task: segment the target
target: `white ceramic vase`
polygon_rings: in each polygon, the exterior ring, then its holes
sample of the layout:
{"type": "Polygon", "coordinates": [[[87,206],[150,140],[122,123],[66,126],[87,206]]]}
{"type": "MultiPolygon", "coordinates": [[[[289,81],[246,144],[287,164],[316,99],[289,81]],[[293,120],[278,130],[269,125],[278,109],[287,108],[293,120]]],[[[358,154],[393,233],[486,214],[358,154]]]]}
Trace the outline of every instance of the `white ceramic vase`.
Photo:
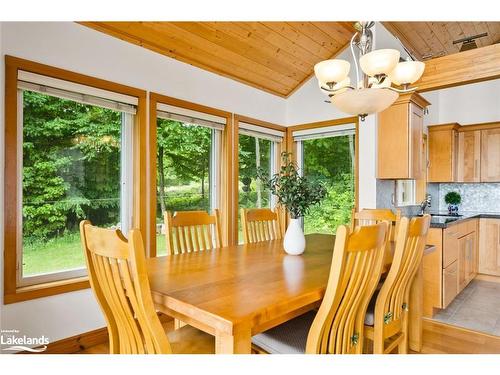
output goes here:
{"type": "Polygon", "coordinates": [[[299,255],[303,253],[305,249],[305,239],[303,231],[301,225],[300,219],[291,219],[288,227],[285,234],[284,239],[284,248],[286,252],[291,255],[299,255]]]}

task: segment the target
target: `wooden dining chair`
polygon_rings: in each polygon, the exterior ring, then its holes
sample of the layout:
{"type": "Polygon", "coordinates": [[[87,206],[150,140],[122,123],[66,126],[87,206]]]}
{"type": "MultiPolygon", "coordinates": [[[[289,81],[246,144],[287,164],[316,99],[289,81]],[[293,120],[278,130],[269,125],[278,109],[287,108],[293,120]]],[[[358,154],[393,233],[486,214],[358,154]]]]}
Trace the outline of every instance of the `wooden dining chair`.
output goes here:
{"type": "Polygon", "coordinates": [[[397,346],[399,354],[406,354],[408,349],[408,312],[411,307],[409,303],[409,298],[411,286],[422,259],[430,223],[430,214],[422,217],[415,217],[410,220],[405,217],[401,219],[397,236],[392,265],[386,278],[380,290],[373,295],[365,319],[365,339],[372,341],[374,354],[380,354],[391,353],[397,346]]]}
{"type": "Polygon", "coordinates": [[[81,221],[80,226],[81,240],[84,253],[91,287],[104,315],[107,324],[109,339],[110,354],[214,353],[215,345],[213,336],[204,333],[192,327],[187,326],[166,334],[155,310],[149,285],[144,248],[141,234],[139,230],[130,230],[128,241],[119,230],[104,229],[93,226],[89,221],[81,221]]]}
{"type": "Polygon", "coordinates": [[[168,210],[165,214],[166,238],[167,255],[180,254],[190,252],[213,249],[222,247],[219,210],[215,209],[213,214],[209,215],[206,211],[177,211],[172,215],[168,210]]]}
{"type": "Polygon", "coordinates": [[[274,210],[267,208],[244,209],[243,207],[240,211],[243,234],[243,239],[245,244],[280,239],[283,237],[283,223],[281,219],[281,212],[278,208],[274,210]]]}
{"type": "Polygon", "coordinates": [[[291,354],[305,353],[316,354],[335,354],[362,353],[363,347],[363,335],[365,313],[369,302],[377,286],[382,270],[384,249],[387,238],[388,224],[384,222],[373,226],[357,227],[352,234],[347,226],[340,226],[337,230],[330,273],[324,297],[318,311],[311,311],[274,328],[254,336],[252,340],[256,351],[272,353],[291,354]]]}
{"type": "Polygon", "coordinates": [[[353,209],[351,217],[351,232],[356,226],[373,225],[385,221],[392,223],[392,224],[389,228],[389,238],[388,245],[390,245],[390,241],[394,241],[395,237],[395,233],[397,232],[400,219],[401,219],[401,210],[397,209],[395,213],[390,209],[368,209],[364,208],[358,212],[354,209],[353,209]]]}

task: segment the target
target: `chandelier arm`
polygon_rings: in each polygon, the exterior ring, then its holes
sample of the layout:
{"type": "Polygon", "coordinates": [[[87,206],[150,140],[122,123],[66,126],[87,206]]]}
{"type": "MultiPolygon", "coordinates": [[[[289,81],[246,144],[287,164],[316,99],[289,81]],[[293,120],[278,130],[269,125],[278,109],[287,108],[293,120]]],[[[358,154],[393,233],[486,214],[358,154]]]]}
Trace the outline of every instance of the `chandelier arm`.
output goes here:
{"type": "Polygon", "coordinates": [[[355,38],[358,34],[358,32],[356,32],[351,39],[350,43],[350,47],[353,58],[354,63],[356,72],[356,86],[358,86],[359,78],[359,72],[358,63],[355,55],[354,48],[354,40],[355,38]]]}
{"type": "Polygon", "coordinates": [[[347,89],[351,89],[353,90],[356,89],[352,86],[344,86],[340,88],[336,89],[331,89],[324,86],[321,86],[320,88],[325,91],[328,91],[330,93],[335,93],[341,90],[347,89]]]}
{"type": "Polygon", "coordinates": [[[404,89],[400,89],[390,86],[392,87],[382,87],[382,89],[386,89],[399,93],[408,93],[416,91],[419,88],[417,87],[404,89]]]}

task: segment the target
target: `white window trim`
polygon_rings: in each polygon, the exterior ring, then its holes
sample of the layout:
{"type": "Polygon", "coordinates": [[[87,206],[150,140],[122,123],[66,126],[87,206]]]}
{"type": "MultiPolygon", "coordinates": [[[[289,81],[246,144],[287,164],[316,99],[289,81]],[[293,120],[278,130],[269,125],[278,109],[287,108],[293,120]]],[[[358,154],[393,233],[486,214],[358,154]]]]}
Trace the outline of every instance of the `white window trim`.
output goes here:
{"type": "Polygon", "coordinates": [[[297,142],[304,140],[324,138],[347,135],[351,134],[355,134],[356,126],[353,122],[352,124],[336,125],[313,129],[299,130],[292,132],[293,140],[297,142]]]}
{"type": "MultiPolygon", "coordinates": [[[[17,255],[16,275],[17,287],[23,287],[52,282],[82,277],[87,275],[87,270],[85,264],[81,267],[77,268],[23,277],[23,227],[22,222],[23,186],[22,181],[23,159],[23,88],[18,86],[17,103],[17,130],[18,138],[17,147],[18,165],[19,165],[17,178],[21,183],[18,184],[18,204],[17,247],[16,251],[17,255]]],[[[121,162],[126,161],[125,168],[121,168],[120,213],[120,220],[123,234],[127,235],[128,230],[132,227],[133,197],[133,137],[134,115],[125,112],[122,116],[122,137],[121,162]],[[123,140],[123,129],[129,136],[128,140],[124,145],[123,140]],[[130,193],[125,200],[123,193],[124,191],[130,193]],[[124,184],[122,179],[125,175],[127,179],[124,184]],[[123,223],[128,226],[129,228],[124,228],[123,223]],[[123,220],[126,214],[127,220],[123,220]]]]}
{"type": "Polygon", "coordinates": [[[239,133],[257,138],[269,140],[273,142],[282,142],[286,132],[255,125],[243,122],[239,122],[238,125],[239,129],[239,133]]]}

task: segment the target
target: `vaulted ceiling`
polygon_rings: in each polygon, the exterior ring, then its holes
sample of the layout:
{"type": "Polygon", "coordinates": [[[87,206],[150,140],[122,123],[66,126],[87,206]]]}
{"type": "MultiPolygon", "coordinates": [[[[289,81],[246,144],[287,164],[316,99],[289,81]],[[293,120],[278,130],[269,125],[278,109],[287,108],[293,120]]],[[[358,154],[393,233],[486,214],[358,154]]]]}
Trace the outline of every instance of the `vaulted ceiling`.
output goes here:
{"type": "Polygon", "coordinates": [[[201,68],[239,81],[282,97],[287,97],[312,75],[314,64],[322,60],[331,58],[343,50],[354,33],[353,22],[83,22],[82,24],[116,37],[201,68]]]}
{"type": "MultiPolygon", "coordinates": [[[[355,31],[353,22],[347,22],[80,22],[86,26],[209,71],[219,74],[282,97],[288,97],[313,75],[313,67],[317,62],[334,57],[344,50],[355,31]]],[[[500,22],[383,22],[384,26],[394,35],[419,59],[436,57],[460,52],[461,43],[453,45],[454,40],[487,32],[488,36],[476,40],[478,48],[500,42],[500,22]]]]}
{"type": "Polygon", "coordinates": [[[500,22],[404,22],[383,22],[384,26],[404,44],[406,48],[412,52],[418,59],[427,59],[457,53],[461,50],[462,43],[453,44],[453,41],[485,33],[489,34],[487,36],[475,39],[478,48],[486,46],[500,42],[500,22]]]}

